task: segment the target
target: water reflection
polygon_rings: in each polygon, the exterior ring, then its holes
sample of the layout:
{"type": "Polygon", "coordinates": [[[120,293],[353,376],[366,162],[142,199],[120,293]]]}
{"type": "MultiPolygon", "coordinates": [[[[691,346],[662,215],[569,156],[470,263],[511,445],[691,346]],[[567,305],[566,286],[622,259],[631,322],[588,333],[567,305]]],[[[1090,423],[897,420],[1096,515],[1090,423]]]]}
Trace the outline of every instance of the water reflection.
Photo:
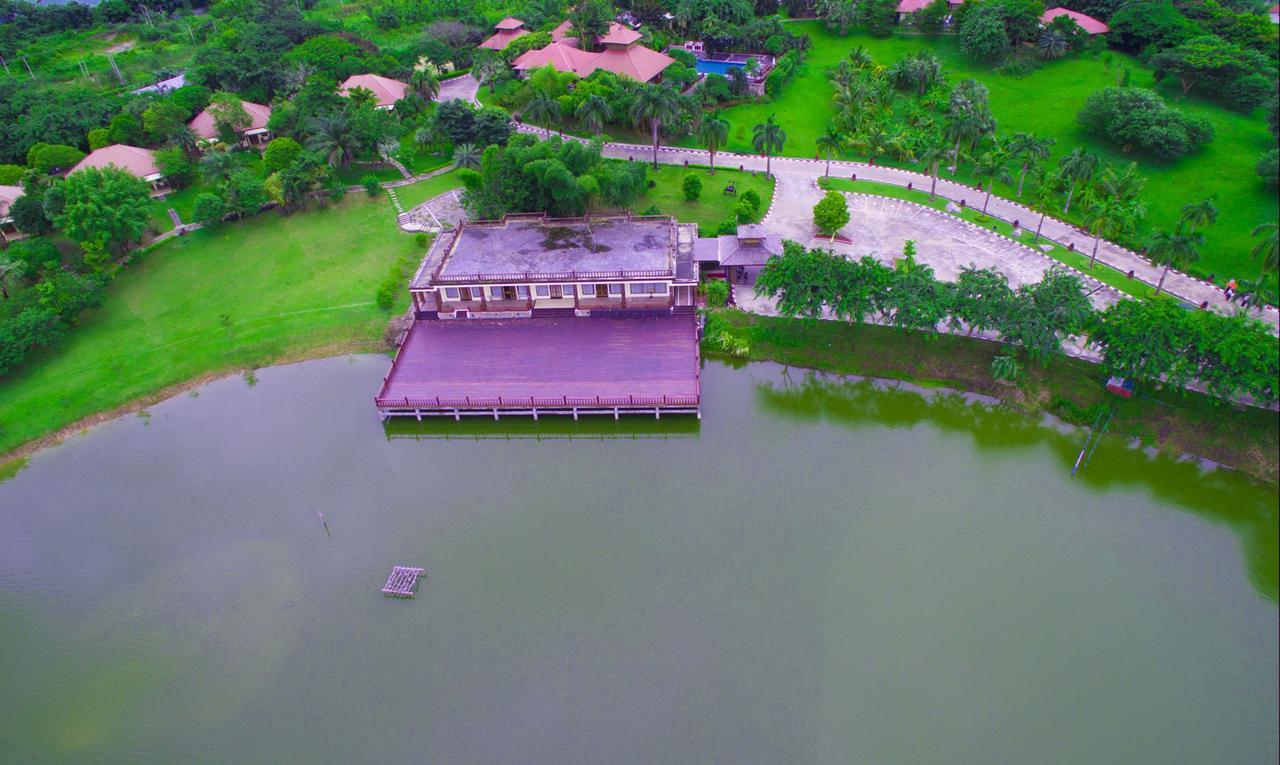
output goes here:
{"type": "Polygon", "coordinates": [[[405,417],[392,418],[382,423],[387,440],[517,440],[540,441],[589,440],[659,440],[696,438],[700,431],[701,421],[694,415],[666,415],[660,419],[649,416],[629,415],[615,420],[611,417],[591,415],[577,420],[567,416],[544,416],[535,421],[530,417],[512,416],[498,420],[480,416],[466,417],[456,421],[449,417],[427,417],[420,421],[405,417]]]}
{"type": "MultiPolygon", "coordinates": [[[[1047,445],[1064,471],[1069,473],[1083,442],[1083,431],[1049,419],[1037,420],[1006,408],[991,398],[941,389],[929,389],[894,381],[836,377],[810,371],[787,371],[776,381],[760,381],[754,388],[761,410],[793,420],[834,422],[853,428],[877,427],[906,428],[927,425],[953,433],[968,434],[975,447],[984,450],[1016,450],[1035,445],[1047,445]]],[[[1098,492],[1137,487],[1161,501],[1231,528],[1240,539],[1245,566],[1256,591],[1274,602],[1280,599],[1280,497],[1277,492],[1231,470],[1206,468],[1196,460],[1133,448],[1120,438],[1106,437],[1086,468],[1077,473],[1076,480],[1098,492]]]]}

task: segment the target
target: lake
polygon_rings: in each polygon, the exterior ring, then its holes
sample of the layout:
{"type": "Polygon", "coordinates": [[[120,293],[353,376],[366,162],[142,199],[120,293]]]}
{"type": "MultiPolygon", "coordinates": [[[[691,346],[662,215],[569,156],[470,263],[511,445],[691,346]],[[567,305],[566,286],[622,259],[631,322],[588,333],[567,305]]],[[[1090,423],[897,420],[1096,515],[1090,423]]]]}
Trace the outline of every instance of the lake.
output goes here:
{"type": "Polygon", "coordinates": [[[842,382],[772,365],[705,365],[703,419],[398,423],[385,430],[371,404],[388,359],[364,356],[306,362],[215,382],[41,452],[0,490],[0,760],[17,763],[534,762],[579,763],[1274,763],[1278,755],[1277,492],[1231,474],[1105,442],[1078,477],[1069,474],[1083,435],[944,393],[927,396],[882,385],[842,382]],[[378,592],[393,565],[421,565],[428,571],[415,600],[386,599],[378,592]]]}

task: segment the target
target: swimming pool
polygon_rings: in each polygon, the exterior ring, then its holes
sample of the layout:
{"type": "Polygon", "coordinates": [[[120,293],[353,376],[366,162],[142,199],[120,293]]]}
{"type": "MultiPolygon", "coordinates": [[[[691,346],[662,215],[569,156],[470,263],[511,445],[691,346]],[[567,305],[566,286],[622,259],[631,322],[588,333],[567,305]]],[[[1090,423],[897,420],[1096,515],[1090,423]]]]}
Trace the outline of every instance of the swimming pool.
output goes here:
{"type": "Polygon", "coordinates": [[[695,70],[701,74],[716,74],[725,75],[730,69],[741,68],[745,67],[745,62],[741,62],[721,60],[710,60],[698,57],[695,62],[695,70]]]}

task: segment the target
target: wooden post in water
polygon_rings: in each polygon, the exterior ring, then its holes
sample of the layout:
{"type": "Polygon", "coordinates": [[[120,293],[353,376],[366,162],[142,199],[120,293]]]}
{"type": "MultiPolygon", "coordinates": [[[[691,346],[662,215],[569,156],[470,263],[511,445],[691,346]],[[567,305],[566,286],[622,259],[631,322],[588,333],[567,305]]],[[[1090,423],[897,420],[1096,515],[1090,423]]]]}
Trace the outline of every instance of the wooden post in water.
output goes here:
{"type": "Polygon", "coordinates": [[[322,512],[317,510],[318,515],[326,532],[326,537],[331,537],[331,533],[326,521],[324,517],[322,512]]]}

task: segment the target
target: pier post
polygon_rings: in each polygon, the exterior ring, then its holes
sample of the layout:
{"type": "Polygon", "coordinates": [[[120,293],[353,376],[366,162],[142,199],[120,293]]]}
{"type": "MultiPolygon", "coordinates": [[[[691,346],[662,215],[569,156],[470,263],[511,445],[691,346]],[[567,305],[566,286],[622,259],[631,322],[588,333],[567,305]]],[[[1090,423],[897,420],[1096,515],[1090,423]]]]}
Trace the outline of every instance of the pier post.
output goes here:
{"type": "Polygon", "coordinates": [[[613,413],[616,421],[619,419],[619,411],[618,407],[615,406],[613,410],[613,413]]]}
{"type": "Polygon", "coordinates": [[[573,417],[576,422],[579,418],[579,415],[577,407],[573,407],[573,417]]]}
{"type": "Polygon", "coordinates": [[[455,421],[460,421],[460,414],[458,409],[454,407],[453,412],[455,419],[455,421]]]}

